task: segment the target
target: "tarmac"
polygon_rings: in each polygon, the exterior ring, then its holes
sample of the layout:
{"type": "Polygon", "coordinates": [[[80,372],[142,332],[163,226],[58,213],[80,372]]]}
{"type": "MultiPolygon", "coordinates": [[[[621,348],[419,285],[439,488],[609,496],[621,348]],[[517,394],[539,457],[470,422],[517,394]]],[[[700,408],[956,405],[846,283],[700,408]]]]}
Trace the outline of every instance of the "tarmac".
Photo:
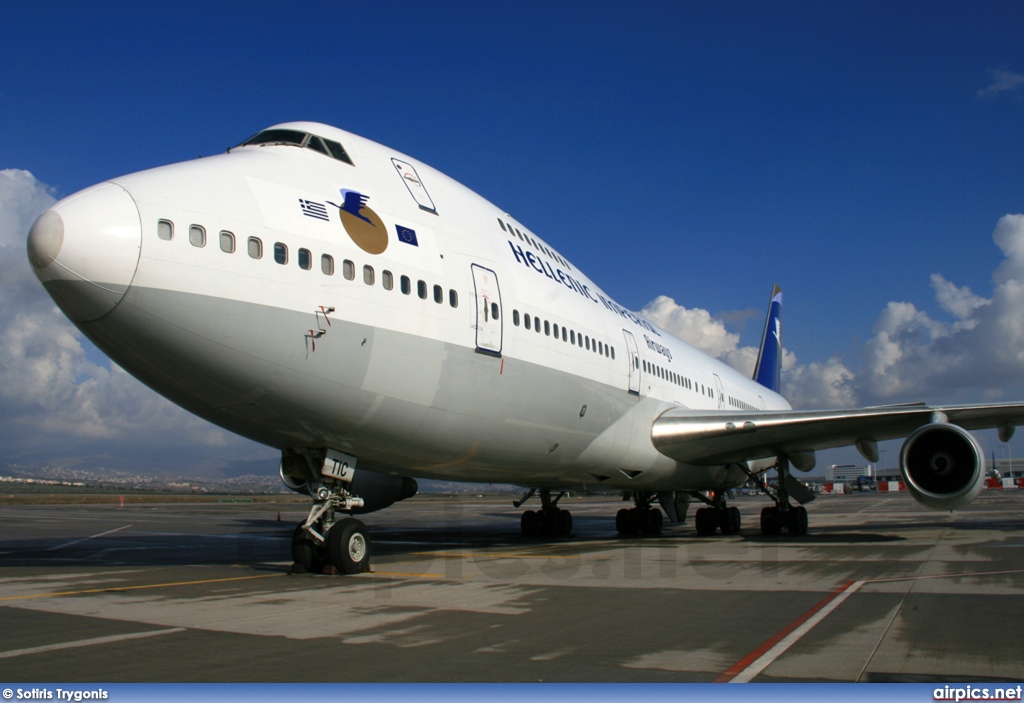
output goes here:
{"type": "Polygon", "coordinates": [[[617,682],[808,681],[831,682],[1021,682],[1024,673],[1024,490],[988,490],[966,509],[951,514],[926,510],[905,494],[824,496],[809,504],[810,532],[804,536],[761,537],[757,525],[766,497],[736,498],[745,525],[741,535],[698,537],[691,522],[668,526],[660,537],[622,538],[615,533],[614,513],[626,504],[611,498],[564,498],[559,506],[573,511],[573,535],[549,540],[522,537],[511,498],[419,497],[363,517],[373,538],[372,572],[355,576],[290,574],[290,534],[305,512],[301,504],[131,504],[0,506],[0,682],[617,682]]]}

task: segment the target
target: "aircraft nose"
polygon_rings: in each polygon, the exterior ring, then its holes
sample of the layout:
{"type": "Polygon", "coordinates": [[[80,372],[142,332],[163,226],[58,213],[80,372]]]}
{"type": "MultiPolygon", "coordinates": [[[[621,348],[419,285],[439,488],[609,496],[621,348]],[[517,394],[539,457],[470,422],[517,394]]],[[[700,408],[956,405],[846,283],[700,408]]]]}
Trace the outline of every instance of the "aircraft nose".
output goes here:
{"type": "Polygon", "coordinates": [[[73,321],[83,323],[98,319],[113,310],[125,295],[134,277],[141,251],[141,223],[138,208],[128,192],[116,184],[106,183],[85,190],[58,202],[40,216],[30,230],[27,244],[28,256],[36,275],[63,312],[73,321]]]}

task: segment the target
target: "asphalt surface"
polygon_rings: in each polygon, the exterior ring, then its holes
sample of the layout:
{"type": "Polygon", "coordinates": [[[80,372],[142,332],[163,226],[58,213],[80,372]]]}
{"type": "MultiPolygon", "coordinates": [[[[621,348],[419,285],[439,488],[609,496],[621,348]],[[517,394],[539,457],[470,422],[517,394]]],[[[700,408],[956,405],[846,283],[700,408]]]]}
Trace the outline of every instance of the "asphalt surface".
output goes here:
{"type": "Polygon", "coordinates": [[[533,681],[897,681],[1024,681],[1024,491],[985,491],[971,507],[953,514],[927,511],[905,495],[823,496],[809,505],[810,534],[764,538],[756,527],[765,498],[737,498],[745,526],[740,536],[697,537],[691,521],[654,538],[620,538],[614,532],[614,514],[624,503],[607,499],[562,499],[575,518],[571,537],[545,541],[522,537],[511,499],[417,498],[364,517],[374,541],[373,572],[356,576],[290,575],[290,535],[304,513],[297,504],[132,505],[0,506],[0,682],[533,681]]]}

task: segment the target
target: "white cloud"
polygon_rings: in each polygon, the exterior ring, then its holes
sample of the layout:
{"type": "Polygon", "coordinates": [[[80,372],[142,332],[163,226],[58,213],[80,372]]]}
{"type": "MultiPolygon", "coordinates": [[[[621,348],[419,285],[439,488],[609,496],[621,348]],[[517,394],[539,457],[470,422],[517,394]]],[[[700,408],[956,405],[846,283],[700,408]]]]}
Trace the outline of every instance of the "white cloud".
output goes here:
{"type": "Polygon", "coordinates": [[[890,303],[875,325],[875,335],[865,348],[864,373],[860,380],[860,397],[869,401],[902,400],[909,396],[921,398],[982,396],[986,398],[1000,398],[1008,392],[1019,393],[1024,384],[1024,215],[1008,215],[1000,219],[992,236],[1005,257],[993,274],[995,286],[991,299],[981,298],[965,287],[959,288],[938,274],[931,276],[939,306],[955,318],[952,322],[936,320],[910,303],[890,303]]]}
{"type": "Polygon", "coordinates": [[[1013,92],[1024,86],[1024,75],[1005,70],[990,70],[992,79],[989,85],[977,92],[977,97],[984,99],[990,98],[1003,93],[1013,92]]]}
{"type": "MultiPolygon", "coordinates": [[[[668,296],[660,296],[643,308],[641,315],[687,342],[748,376],[752,376],[758,353],[757,346],[739,346],[740,336],[727,331],[723,318],[715,318],[707,311],[699,308],[689,309],[679,305],[668,296]]],[[[798,365],[795,354],[783,349],[783,393],[796,408],[853,406],[855,400],[850,384],[854,376],[836,357],[823,364],[798,365]]],[[[743,312],[744,318],[749,317],[749,313],[743,312]]]]}
{"type": "MultiPolygon", "coordinates": [[[[190,414],[154,393],[111,362],[95,363],[88,359],[102,356],[58,310],[32,272],[26,253],[26,236],[35,218],[55,201],[54,193],[26,170],[0,170],[0,318],[0,438],[8,458],[45,450],[58,451],[96,443],[113,454],[130,447],[152,446],[244,447],[246,442],[190,414]]],[[[176,453],[162,452],[165,468],[171,468],[176,453]]]]}
{"type": "MultiPolygon", "coordinates": [[[[839,357],[801,365],[789,351],[785,352],[783,367],[783,392],[797,408],[848,407],[908,401],[967,402],[1015,397],[1024,394],[1024,215],[1017,214],[1001,217],[991,237],[1005,257],[993,273],[994,288],[991,299],[977,295],[967,286],[958,286],[939,273],[930,276],[937,306],[953,319],[937,319],[912,302],[888,302],[877,318],[871,339],[863,346],[860,368],[853,372],[839,357]]],[[[707,311],[683,308],[663,295],[644,308],[642,314],[678,336],[746,374],[751,374],[757,349],[739,346],[739,336],[727,332],[723,320],[712,317],[707,311]]]]}
{"type": "Polygon", "coordinates": [[[717,357],[736,350],[740,339],[739,335],[728,332],[723,321],[712,318],[708,311],[700,309],[688,309],[677,304],[673,299],[666,296],[659,296],[644,307],[640,315],[674,334],[685,341],[712,356],[717,357]]]}

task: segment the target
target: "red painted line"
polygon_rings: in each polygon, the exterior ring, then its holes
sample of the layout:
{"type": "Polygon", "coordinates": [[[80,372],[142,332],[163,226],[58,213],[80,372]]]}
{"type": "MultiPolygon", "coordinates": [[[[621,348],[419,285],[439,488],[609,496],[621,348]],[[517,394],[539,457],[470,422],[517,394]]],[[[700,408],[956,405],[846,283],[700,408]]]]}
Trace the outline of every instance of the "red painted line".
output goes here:
{"type": "Polygon", "coordinates": [[[728,683],[783,639],[849,588],[856,582],[851,580],[845,583],[825,598],[763,643],[728,669],[712,682],[716,683],[728,683]]]}

